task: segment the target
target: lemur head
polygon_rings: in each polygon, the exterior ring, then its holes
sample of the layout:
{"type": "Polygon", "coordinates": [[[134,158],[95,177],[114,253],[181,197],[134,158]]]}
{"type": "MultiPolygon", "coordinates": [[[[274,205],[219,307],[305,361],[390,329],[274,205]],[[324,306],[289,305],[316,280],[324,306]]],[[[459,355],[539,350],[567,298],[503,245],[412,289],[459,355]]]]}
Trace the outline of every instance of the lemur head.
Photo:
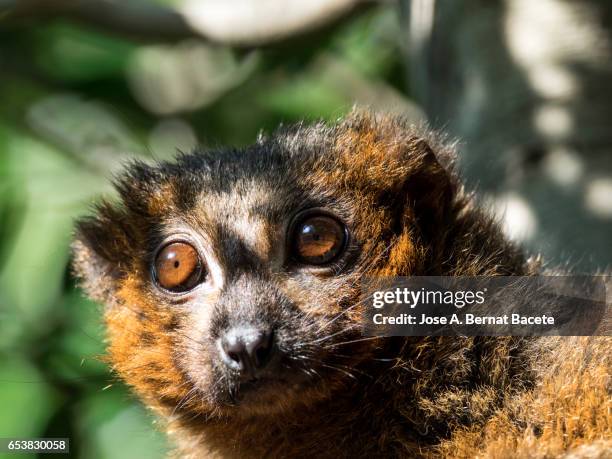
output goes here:
{"type": "Polygon", "coordinates": [[[448,154],[442,149],[433,154],[432,143],[400,120],[355,113],[334,125],[295,126],[259,139],[255,145],[242,149],[199,151],[178,157],[175,162],[150,166],[139,162],[131,164],[117,182],[121,203],[99,205],[94,216],[79,221],[74,246],[76,272],[91,297],[105,304],[110,359],[115,370],[151,405],[166,413],[179,412],[208,417],[225,417],[275,413],[327,399],[350,383],[354,369],[378,351],[380,339],[362,339],[361,321],[364,305],[360,298],[361,279],[367,275],[393,275],[436,274],[437,245],[444,232],[456,186],[438,156],[448,154]]]}

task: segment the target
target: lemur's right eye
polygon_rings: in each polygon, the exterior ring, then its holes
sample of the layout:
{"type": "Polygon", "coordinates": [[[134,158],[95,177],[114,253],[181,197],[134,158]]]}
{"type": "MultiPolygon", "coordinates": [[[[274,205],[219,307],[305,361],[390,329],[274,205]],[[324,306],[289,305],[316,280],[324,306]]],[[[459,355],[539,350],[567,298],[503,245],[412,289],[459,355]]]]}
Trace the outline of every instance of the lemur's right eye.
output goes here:
{"type": "Polygon", "coordinates": [[[347,231],[343,224],[333,217],[325,214],[315,214],[309,213],[295,226],[292,238],[293,254],[294,258],[301,263],[308,265],[322,266],[330,263],[337,259],[346,247],[347,231]]]}
{"type": "Polygon", "coordinates": [[[159,286],[167,290],[174,292],[185,292],[192,289],[196,286],[204,279],[205,271],[204,265],[197,250],[191,244],[184,242],[173,242],[163,247],[157,254],[154,264],[154,269],[155,279],[159,286]]]}

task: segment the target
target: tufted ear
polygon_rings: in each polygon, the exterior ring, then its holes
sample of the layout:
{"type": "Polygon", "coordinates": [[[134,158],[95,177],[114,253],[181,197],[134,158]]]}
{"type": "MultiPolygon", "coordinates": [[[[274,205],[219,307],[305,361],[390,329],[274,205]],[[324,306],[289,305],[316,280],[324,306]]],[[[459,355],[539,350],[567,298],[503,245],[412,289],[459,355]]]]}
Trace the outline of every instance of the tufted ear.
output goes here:
{"type": "Polygon", "coordinates": [[[369,193],[374,193],[382,205],[393,205],[397,212],[401,214],[399,218],[401,224],[416,224],[425,238],[436,229],[437,225],[441,224],[450,208],[457,191],[457,183],[451,170],[454,157],[453,150],[437,139],[430,131],[410,125],[400,118],[377,115],[371,115],[367,112],[353,111],[338,127],[336,146],[339,156],[344,163],[344,169],[349,171],[347,182],[355,186],[365,187],[369,193]]]}
{"type": "Polygon", "coordinates": [[[422,137],[416,137],[410,145],[409,154],[412,158],[413,168],[405,178],[402,191],[405,201],[405,208],[412,210],[403,216],[416,224],[422,236],[426,240],[439,229],[447,227],[445,221],[452,207],[457,191],[457,186],[451,171],[442,165],[438,157],[426,139],[422,137]]]}
{"type": "Polygon", "coordinates": [[[115,208],[108,203],[103,203],[96,208],[94,216],[83,218],[77,222],[75,236],[72,245],[72,265],[75,276],[79,279],[81,287],[85,290],[89,297],[108,306],[114,305],[117,301],[115,295],[120,280],[127,272],[130,255],[134,250],[134,232],[127,219],[124,211],[115,208]]]}

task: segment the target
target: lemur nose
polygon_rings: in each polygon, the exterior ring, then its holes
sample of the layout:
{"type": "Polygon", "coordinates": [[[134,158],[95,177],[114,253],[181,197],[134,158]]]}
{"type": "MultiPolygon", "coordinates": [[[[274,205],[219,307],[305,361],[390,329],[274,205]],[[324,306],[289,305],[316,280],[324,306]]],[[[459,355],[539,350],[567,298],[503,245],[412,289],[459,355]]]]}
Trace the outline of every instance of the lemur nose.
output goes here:
{"type": "Polygon", "coordinates": [[[255,378],[260,370],[264,368],[269,361],[272,353],[272,331],[255,328],[239,327],[235,327],[226,332],[220,339],[220,352],[223,362],[231,368],[238,370],[246,376],[255,378]]]}

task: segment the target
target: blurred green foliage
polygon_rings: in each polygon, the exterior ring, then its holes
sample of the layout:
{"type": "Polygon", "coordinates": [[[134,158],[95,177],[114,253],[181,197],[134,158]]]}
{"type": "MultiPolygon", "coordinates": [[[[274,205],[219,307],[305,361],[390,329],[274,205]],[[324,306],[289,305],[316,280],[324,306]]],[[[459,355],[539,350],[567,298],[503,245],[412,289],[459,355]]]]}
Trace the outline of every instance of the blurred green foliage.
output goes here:
{"type": "Polygon", "coordinates": [[[74,218],[85,213],[93,201],[103,195],[113,196],[108,179],[130,155],[155,159],[172,157],[176,150],[218,144],[241,145],[252,141],[259,131],[304,118],[337,118],[355,102],[407,110],[411,105],[405,94],[397,18],[393,9],[379,8],[356,16],[334,29],[304,40],[261,50],[238,51],[193,40],[169,44],[131,41],[57,20],[31,26],[0,24],[0,279],[0,437],[71,437],[71,457],[94,459],[162,458],[167,447],[152,418],[98,359],[105,349],[99,307],[82,297],[69,273],[69,246],[74,218]]]}

